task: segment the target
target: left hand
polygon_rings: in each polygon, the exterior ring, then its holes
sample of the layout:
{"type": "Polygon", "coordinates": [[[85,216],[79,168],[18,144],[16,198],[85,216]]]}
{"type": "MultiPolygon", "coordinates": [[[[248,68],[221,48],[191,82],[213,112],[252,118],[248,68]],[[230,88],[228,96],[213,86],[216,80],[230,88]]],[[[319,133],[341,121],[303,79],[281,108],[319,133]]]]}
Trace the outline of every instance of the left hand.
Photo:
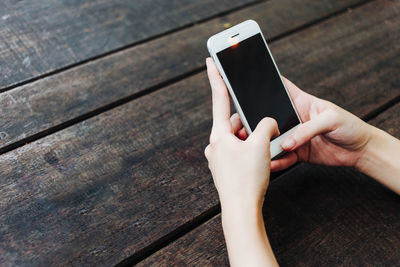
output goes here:
{"type": "Polygon", "coordinates": [[[214,181],[216,187],[218,191],[222,207],[228,203],[240,203],[241,206],[246,205],[257,205],[261,208],[269,182],[270,170],[270,150],[269,146],[271,137],[279,135],[279,131],[276,121],[271,118],[264,118],[258,125],[253,133],[244,141],[238,138],[239,132],[243,127],[238,115],[234,114],[230,119],[230,108],[229,95],[226,87],[212,59],[207,57],[207,70],[212,90],[213,124],[210,139],[210,144],[206,147],[205,152],[214,181]]]}

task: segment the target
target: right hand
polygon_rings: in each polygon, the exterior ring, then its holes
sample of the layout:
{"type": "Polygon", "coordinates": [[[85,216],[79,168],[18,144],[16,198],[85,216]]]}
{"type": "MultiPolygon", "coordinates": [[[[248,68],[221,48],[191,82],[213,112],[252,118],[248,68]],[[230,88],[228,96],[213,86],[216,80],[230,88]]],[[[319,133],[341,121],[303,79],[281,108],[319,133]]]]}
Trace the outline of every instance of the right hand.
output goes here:
{"type": "Polygon", "coordinates": [[[368,143],[372,137],[373,127],[369,125],[356,116],[332,103],[318,98],[304,92],[288,80],[284,78],[283,79],[298,113],[303,123],[295,131],[295,132],[283,140],[282,147],[285,151],[289,152],[283,157],[271,162],[271,171],[277,171],[287,168],[298,161],[327,165],[340,166],[351,166],[355,167],[364,154],[368,143]]]}
{"type": "MultiPolygon", "coordinates": [[[[284,157],[272,161],[270,167],[271,171],[278,171],[289,167],[299,161],[335,166],[351,166],[368,175],[400,195],[400,168],[398,162],[400,155],[400,141],[387,133],[366,123],[357,117],[334,104],[305,93],[288,80],[283,78],[285,84],[303,124],[299,125],[294,132],[283,141],[282,148],[288,152],[284,157]]],[[[248,134],[242,128],[236,134],[240,139],[245,140],[248,134]]]]}

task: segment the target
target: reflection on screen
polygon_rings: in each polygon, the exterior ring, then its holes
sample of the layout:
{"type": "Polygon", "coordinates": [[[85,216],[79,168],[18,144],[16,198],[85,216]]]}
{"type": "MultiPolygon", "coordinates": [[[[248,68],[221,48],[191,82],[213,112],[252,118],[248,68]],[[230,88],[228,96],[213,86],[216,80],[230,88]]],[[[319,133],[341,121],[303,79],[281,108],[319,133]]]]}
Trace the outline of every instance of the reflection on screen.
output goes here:
{"type": "Polygon", "coordinates": [[[255,129],[259,121],[265,117],[273,117],[278,123],[279,129],[282,134],[297,125],[299,121],[282,83],[280,78],[266,47],[260,33],[241,42],[237,45],[230,47],[219,52],[217,56],[230,83],[252,131],[255,129]]]}

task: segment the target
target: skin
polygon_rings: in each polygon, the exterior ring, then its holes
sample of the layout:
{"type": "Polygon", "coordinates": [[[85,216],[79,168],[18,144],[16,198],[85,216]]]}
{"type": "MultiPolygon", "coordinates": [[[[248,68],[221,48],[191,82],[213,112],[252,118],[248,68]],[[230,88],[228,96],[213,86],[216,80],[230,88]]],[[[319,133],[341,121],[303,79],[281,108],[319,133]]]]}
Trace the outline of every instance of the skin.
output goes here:
{"type": "Polygon", "coordinates": [[[286,86],[301,119],[303,123],[294,133],[283,141],[282,148],[288,152],[283,158],[271,162],[269,148],[270,138],[279,134],[276,121],[271,118],[264,118],[251,135],[247,134],[237,114],[230,116],[230,103],[228,91],[212,59],[207,57],[207,70],[212,90],[213,116],[213,123],[210,139],[210,144],[205,148],[205,153],[220,199],[222,215],[222,223],[231,266],[278,266],[266,234],[262,213],[262,207],[269,182],[270,172],[285,169],[299,161],[335,166],[352,166],[374,178],[400,195],[400,165],[398,161],[400,157],[400,141],[386,133],[364,122],[357,117],[332,103],[305,93],[288,80],[283,78],[286,86]]]}

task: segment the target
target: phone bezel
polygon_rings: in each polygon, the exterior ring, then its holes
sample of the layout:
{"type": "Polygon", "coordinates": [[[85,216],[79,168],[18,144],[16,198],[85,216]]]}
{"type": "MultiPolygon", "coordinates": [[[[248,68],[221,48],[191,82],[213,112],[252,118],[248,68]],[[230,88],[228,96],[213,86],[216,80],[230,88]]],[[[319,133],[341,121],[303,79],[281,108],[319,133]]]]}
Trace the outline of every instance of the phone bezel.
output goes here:
{"type": "Polygon", "coordinates": [[[254,20],[247,20],[243,22],[210,37],[207,42],[207,46],[210,54],[214,61],[228,89],[237,111],[245,128],[250,135],[252,131],[249,126],[248,122],[229,82],[218,58],[216,54],[219,52],[253,36],[260,33],[269,54],[277,71],[287,95],[299,121],[297,125],[283,133],[272,141],[270,146],[271,158],[277,158],[285,152],[281,147],[282,140],[288,136],[295,131],[295,130],[302,122],[298,114],[296,109],[283,81],[279,70],[277,66],[259,26],[254,20]]]}

